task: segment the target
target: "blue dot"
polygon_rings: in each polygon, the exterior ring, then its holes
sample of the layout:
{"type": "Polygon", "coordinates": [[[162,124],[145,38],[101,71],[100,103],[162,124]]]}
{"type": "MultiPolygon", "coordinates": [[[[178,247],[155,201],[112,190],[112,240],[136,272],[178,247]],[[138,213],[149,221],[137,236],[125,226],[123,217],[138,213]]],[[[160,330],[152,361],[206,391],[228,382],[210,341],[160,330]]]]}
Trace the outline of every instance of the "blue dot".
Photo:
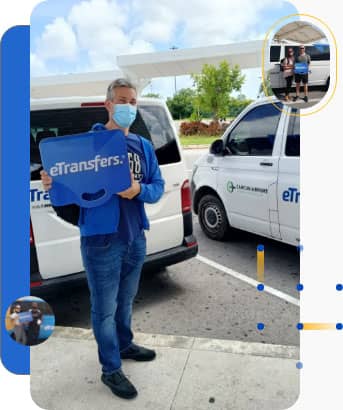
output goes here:
{"type": "Polygon", "coordinates": [[[297,244],[297,249],[299,252],[303,251],[303,246],[304,245],[300,244],[298,246],[297,244]]]}
{"type": "Polygon", "coordinates": [[[298,291],[302,291],[304,288],[303,284],[300,283],[296,285],[298,286],[296,287],[298,291]]]}
{"type": "Polygon", "coordinates": [[[258,323],[257,326],[258,331],[259,330],[263,330],[265,326],[264,325],[263,323],[258,323]]]}
{"type": "Polygon", "coordinates": [[[257,285],[257,290],[262,291],[264,290],[264,284],[261,283],[257,285]]]}
{"type": "Polygon", "coordinates": [[[302,361],[301,363],[300,361],[296,363],[296,367],[299,369],[302,369],[303,367],[302,361]]]}
{"type": "Polygon", "coordinates": [[[297,325],[297,329],[300,330],[302,330],[304,326],[303,325],[302,323],[298,323],[297,325]]]}
{"type": "Polygon", "coordinates": [[[337,323],[336,326],[337,331],[338,330],[342,330],[343,326],[343,324],[341,323],[337,323]]]}
{"type": "Polygon", "coordinates": [[[338,291],[342,291],[343,289],[343,285],[341,284],[337,284],[336,287],[337,292],[338,291]]]}
{"type": "Polygon", "coordinates": [[[264,245],[260,244],[257,246],[257,250],[260,251],[264,251],[264,245]]]}

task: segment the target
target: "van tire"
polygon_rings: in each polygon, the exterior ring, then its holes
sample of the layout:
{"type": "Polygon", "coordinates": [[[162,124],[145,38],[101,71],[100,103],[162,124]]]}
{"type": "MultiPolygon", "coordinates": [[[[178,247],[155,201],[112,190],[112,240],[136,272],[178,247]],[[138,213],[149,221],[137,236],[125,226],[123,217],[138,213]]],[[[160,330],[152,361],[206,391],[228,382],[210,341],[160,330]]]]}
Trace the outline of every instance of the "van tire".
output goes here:
{"type": "Polygon", "coordinates": [[[213,195],[206,195],[200,199],[198,207],[198,215],[199,223],[203,231],[209,238],[220,241],[227,239],[231,230],[227,217],[225,209],[222,203],[219,198],[213,195]]]}

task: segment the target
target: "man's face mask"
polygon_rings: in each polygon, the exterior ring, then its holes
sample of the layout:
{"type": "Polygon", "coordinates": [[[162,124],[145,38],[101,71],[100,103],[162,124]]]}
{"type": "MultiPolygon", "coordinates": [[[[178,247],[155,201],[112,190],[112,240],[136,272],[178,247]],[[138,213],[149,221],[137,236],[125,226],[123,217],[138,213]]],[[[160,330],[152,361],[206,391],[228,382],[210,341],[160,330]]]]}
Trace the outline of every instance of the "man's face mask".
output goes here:
{"type": "Polygon", "coordinates": [[[116,123],[118,125],[122,128],[129,128],[131,124],[132,124],[136,117],[137,111],[137,107],[130,104],[115,104],[114,107],[114,112],[112,116],[113,119],[116,123]]]}

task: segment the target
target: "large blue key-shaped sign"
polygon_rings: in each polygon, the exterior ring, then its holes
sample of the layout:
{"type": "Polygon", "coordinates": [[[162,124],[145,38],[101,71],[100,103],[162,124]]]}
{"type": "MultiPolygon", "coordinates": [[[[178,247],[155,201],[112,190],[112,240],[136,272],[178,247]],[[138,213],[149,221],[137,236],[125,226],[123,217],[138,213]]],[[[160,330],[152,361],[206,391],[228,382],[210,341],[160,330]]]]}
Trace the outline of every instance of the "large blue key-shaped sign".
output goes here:
{"type": "Polygon", "coordinates": [[[112,195],[127,189],[131,186],[131,179],[125,134],[120,130],[88,132],[81,134],[43,139],[39,145],[43,167],[53,180],[52,188],[49,192],[51,203],[56,206],[75,204],[88,208],[102,205],[110,199],[112,195]]]}
{"type": "Polygon", "coordinates": [[[20,323],[24,323],[33,321],[32,313],[29,311],[25,312],[22,312],[18,313],[18,318],[20,323]]]}
{"type": "Polygon", "coordinates": [[[294,73],[297,74],[304,74],[302,75],[308,74],[309,68],[307,63],[305,62],[296,62],[294,68],[294,73]]]}

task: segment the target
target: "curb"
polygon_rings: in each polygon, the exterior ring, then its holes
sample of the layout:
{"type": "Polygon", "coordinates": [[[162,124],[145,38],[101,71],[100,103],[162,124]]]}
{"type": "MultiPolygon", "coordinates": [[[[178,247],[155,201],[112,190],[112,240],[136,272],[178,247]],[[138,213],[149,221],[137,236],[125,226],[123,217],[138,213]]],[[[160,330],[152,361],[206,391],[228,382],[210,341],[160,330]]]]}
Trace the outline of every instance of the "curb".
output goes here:
{"type": "MultiPolygon", "coordinates": [[[[299,347],[295,346],[278,345],[250,342],[244,342],[232,340],[228,340],[180,336],[156,334],[142,333],[137,332],[135,335],[135,341],[140,344],[145,344],[150,346],[159,347],[174,348],[201,351],[210,351],[235,354],[290,359],[299,360],[299,347]]],[[[71,327],[64,327],[56,326],[52,337],[79,340],[94,341],[94,337],[91,329],[87,329],[71,327]]]]}
{"type": "Polygon", "coordinates": [[[195,145],[184,145],[181,147],[185,150],[204,149],[208,149],[210,146],[210,144],[197,145],[193,144],[195,145]]]}

